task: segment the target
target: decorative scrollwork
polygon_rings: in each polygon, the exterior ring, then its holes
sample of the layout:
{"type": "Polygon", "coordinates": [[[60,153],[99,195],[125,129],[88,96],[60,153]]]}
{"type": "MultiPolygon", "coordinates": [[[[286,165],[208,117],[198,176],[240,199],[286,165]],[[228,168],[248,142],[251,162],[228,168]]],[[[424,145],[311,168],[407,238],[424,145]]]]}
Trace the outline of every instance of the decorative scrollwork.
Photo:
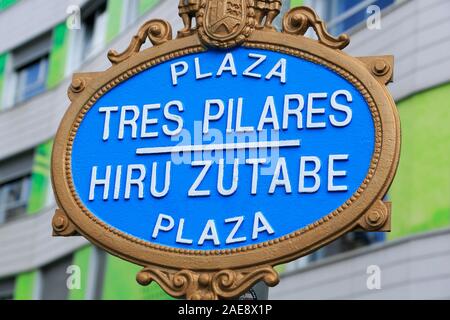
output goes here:
{"type": "Polygon", "coordinates": [[[347,34],[343,34],[336,38],[329,34],[323,21],[317,15],[314,10],[308,7],[303,6],[301,7],[294,8],[287,12],[283,19],[283,32],[285,33],[297,35],[305,35],[309,28],[313,28],[317,35],[319,42],[333,49],[343,49],[350,43],[350,39],[347,34]]]}
{"type": "Polygon", "coordinates": [[[260,280],[263,280],[268,286],[276,286],[279,282],[279,277],[275,270],[271,267],[264,267],[248,272],[238,272],[231,270],[224,270],[215,274],[212,280],[212,288],[215,294],[223,298],[232,298],[236,296],[238,290],[241,294],[249,290],[254,284],[260,280]]]}
{"type": "Polygon", "coordinates": [[[172,39],[172,27],[167,21],[159,19],[155,19],[147,22],[141,27],[136,35],[132,39],[128,47],[124,52],[120,53],[114,50],[110,50],[108,53],[108,58],[113,64],[117,64],[122,62],[128,59],[139,52],[142,46],[148,38],[154,46],[162,44],[172,39]]]}
{"type": "Polygon", "coordinates": [[[160,267],[147,267],[138,273],[137,278],[138,283],[145,286],[150,284],[152,281],[156,281],[166,292],[175,297],[181,298],[185,297],[190,300],[216,300],[220,298],[227,299],[237,297],[249,290],[258,281],[263,280],[267,285],[272,286],[278,285],[279,277],[275,270],[271,267],[262,267],[250,271],[232,270],[224,270],[212,272],[197,272],[189,270],[176,271],[164,269],[160,267]]]}
{"type": "Polygon", "coordinates": [[[185,270],[180,271],[175,273],[165,270],[157,268],[146,268],[139,272],[136,279],[138,283],[144,286],[149,285],[152,281],[156,281],[167,293],[174,297],[181,297],[185,296],[189,289],[194,283],[194,276],[192,272],[185,270]]]}

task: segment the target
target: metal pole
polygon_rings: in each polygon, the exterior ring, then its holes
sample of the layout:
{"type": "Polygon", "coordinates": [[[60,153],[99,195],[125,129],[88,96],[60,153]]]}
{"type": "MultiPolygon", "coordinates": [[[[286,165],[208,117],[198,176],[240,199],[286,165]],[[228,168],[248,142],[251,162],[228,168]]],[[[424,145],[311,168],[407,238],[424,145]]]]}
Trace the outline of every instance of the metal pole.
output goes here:
{"type": "Polygon", "coordinates": [[[244,295],[240,296],[238,300],[257,300],[261,301],[268,300],[269,298],[269,287],[263,282],[259,282],[252,288],[246,293],[244,295]]]}

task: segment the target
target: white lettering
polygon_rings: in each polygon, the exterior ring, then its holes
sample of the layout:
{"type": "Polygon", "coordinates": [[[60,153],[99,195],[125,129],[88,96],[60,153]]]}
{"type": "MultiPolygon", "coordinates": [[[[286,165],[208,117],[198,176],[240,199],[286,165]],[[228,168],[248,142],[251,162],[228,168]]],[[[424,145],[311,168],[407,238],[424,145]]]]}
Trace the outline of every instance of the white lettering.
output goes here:
{"type": "Polygon", "coordinates": [[[275,106],[274,97],[272,96],[268,96],[270,97],[267,97],[265,105],[260,119],[257,131],[261,131],[264,129],[264,125],[269,123],[273,125],[273,130],[278,131],[279,131],[280,128],[275,106]],[[268,115],[269,111],[271,116],[269,117],[268,115]]]}
{"type": "Polygon", "coordinates": [[[283,124],[283,130],[287,130],[288,129],[289,121],[289,116],[296,116],[297,118],[297,129],[302,129],[303,127],[303,121],[302,112],[304,108],[304,99],[302,95],[298,94],[295,94],[291,95],[286,95],[284,101],[283,124]],[[294,100],[298,101],[297,102],[297,108],[293,109],[290,109],[290,102],[294,100]]]}
{"type": "Polygon", "coordinates": [[[259,166],[260,164],[264,164],[267,162],[266,159],[247,159],[246,162],[248,164],[253,165],[252,178],[251,194],[254,195],[258,194],[257,193],[258,182],[259,172],[259,166]]]}
{"type": "Polygon", "coordinates": [[[239,217],[235,217],[224,220],[226,224],[232,223],[236,223],[235,224],[232,230],[226,240],[226,244],[231,244],[235,243],[244,242],[248,239],[245,237],[234,238],[237,232],[240,228],[244,220],[244,219],[243,215],[239,217]]]}
{"type": "Polygon", "coordinates": [[[168,125],[163,125],[163,133],[169,136],[176,136],[180,134],[182,130],[184,125],[184,121],[182,117],[181,116],[170,113],[170,108],[172,107],[176,107],[180,113],[184,111],[183,104],[179,101],[172,101],[168,103],[167,103],[164,108],[164,117],[168,120],[177,123],[177,128],[174,130],[169,129],[168,125]]]}
{"type": "Polygon", "coordinates": [[[236,132],[239,133],[253,132],[254,131],[254,127],[248,126],[242,126],[242,114],[243,102],[243,98],[239,98],[238,101],[237,107],[236,124],[236,132]]]}
{"type": "Polygon", "coordinates": [[[258,60],[256,61],[246,69],[243,73],[244,76],[256,78],[262,78],[262,75],[257,73],[254,73],[253,70],[255,69],[267,59],[267,56],[253,53],[249,53],[249,58],[253,58],[258,60]]]}
{"type": "Polygon", "coordinates": [[[217,185],[218,191],[221,195],[226,196],[230,196],[236,192],[238,186],[239,166],[239,159],[234,159],[233,170],[232,185],[229,189],[225,189],[224,186],[224,169],[225,171],[224,159],[220,159],[219,162],[219,169],[217,185]]]}
{"type": "Polygon", "coordinates": [[[152,234],[152,238],[155,239],[158,237],[159,231],[162,231],[167,232],[173,229],[174,225],[174,219],[170,216],[162,214],[159,215],[152,234]],[[164,226],[163,227],[163,222],[164,220],[168,222],[168,225],[164,226]]]}
{"type": "Polygon", "coordinates": [[[286,160],[284,157],[280,157],[278,160],[273,177],[270,187],[269,192],[269,194],[274,194],[276,188],[280,186],[284,186],[286,194],[287,193],[291,193],[292,191],[287,168],[286,160]],[[280,176],[282,176],[281,180],[280,176]]]}
{"type": "Polygon", "coordinates": [[[127,171],[126,182],[125,195],[125,199],[130,199],[131,189],[132,186],[134,185],[138,187],[138,195],[139,199],[143,199],[144,197],[144,188],[143,181],[145,177],[146,173],[146,169],[144,165],[138,164],[134,164],[136,165],[129,165],[127,171]],[[132,178],[134,170],[139,172],[139,177],[137,178],[132,178]]]}
{"type": "Polygon", "coordinates": [[[105,113],[104,129],[103,134],[103,140],[106,141],[109,139],[110,131],[110,123],[111,113],[113,112],[117,112],[119,108],[117,107],[103,107],[98,109],[100,113],[105,113]]]}
{"type": "Polygon", "coordinates": [[[320,177],[318,174],[321,168],[321,163],[319,158],[311,156],[312,157],[301,157],[300,162],[300,166],[299,189],[299,193],[314,193],[318,191],[320,187],[320,177]],[[310,177],[314,179],[314,185],[311,187],[305,187],[305,178],[310,177]],[[314,168],[311,172],[306,170],[306,163],[309,162],[314,163],[314,168]]]}
{"type": "Polygon", "coordinates": [[[202,246],[203,245],[205,241],[213,241],[214,245],[219,246],[220,244],[219,238],[214,220],[208,220],[208,221],[203,231],[199,240],[198,245],[202,246]]]}
{"type": "Polygon", "coordinates": [[[147,132],[147,127],[151,125],[155,125],[159,123],[157,118],[150,118],[149,120],[148,115],[149,111],[154,110],[159,110],[161,106],[160,104],[149,104],[143,106],[143,112],[141,126],[141,138],[154,138],[158,137],[158,132],[147,132]]]}
{"type": "Polygon", "coordinates": [[[136,123],[139,117],[140,113],[139,108],[136,106],[123,106],[121,112],[118,139],[123,141],[124,137],[125,126],[130,126],[132,130],[132,138],[135,139],[137,138],[137,123],[136,123]],[[134,116],[130,119],[126,119],[127,112],[132,112],[134,116]]]}
{"type": "Polygon", "coordinates": [[[273,76],[274,77],[279,77],[281,82],[281,83],[285,84],[286,82],[286,65],[287,63],[285,58],[279,60],[279,61],[273,68],[266,77],[266,80],[271,80],[273,76]]]}
{"type": "Polygon", "coordinates": [[[211,72],[209,73],[202,74],[201,69],[200,62],[199,58],[195,58],[194,61],[195,63],[196,79],[199,80],[212,77],[213,74],[211,72]]]}
{"type": "Polygon", "coordinates": [[[189,68],[188,64],[184,61],[180,61],[171,65],[171,70],[172,82],[173,86],[177,86],[178,84],[178,78],[187,74],[189,68]],[[181,70],[177,71],[177,67],[181,67],[180,66],[182,67],[181,70]]]}
{"type": "Polygon", "coordinates": [[[253,227],[252,238],[253,240],[257,240],[258,238],[259,233],[266,232],[270,235],[274,234],[274,230],[273,229],[265,217],[262,212],[258,212],[255,214],[253,227]]]}
{"type": "Polygon", "coordinates": [[[212,165],[212,160],[207,160],[203,161],[202,160],[198,161],[193,161],[191,165],[193,166],[191,167],[203,166],[203,168],[199,175],[191,187],[188,193],[189,197],[200,197],[209,196],[211,192],[210,190],[198,190],[198,188],[208,172],[212,165]]]}
{"type": "Polygon", "coordinates": [[[349,159],[349,155],[330,155],[329,157],[328,170],[328,191],[335,192],[343,191],[347,191],[349,186],[343,185],[338,186],[334,184],[334,178],[337,177],[344,177],[347,175],[347,171],[335,171],[334,168],[334,162],[337,161],[346,161],[349,159]]]}
{"type": "Polygon", "coordinates": [[[337,98],[342,95],[345,96],[347,103],[349,103],[353,102],[353,98],[351,94],[351,93],[346,90],[341,90],[334,92],[331,98],[331,107],[336,110],[340,111],[346,114],[346,118],[342,121],[337,121],[335,115],[331,115],[330,117],[330,121],[333,126],[338,127],[344,127],[350,124],[350,123],[352,119],[352,110],[349,106],[345,105],[343,105],[337,102],[337,98]]]}
{"type": "Polygon", "coordinates": [[[151,193],[153,197],[160,198],[165,197],[169,191],[170,185],[171,165],[171,161],[167,161],[166,163],[165,178],[164,187],[162,191],[160,192],[156,190],[157,178],[157,162],[154,162],[152,167],[151,188],[151,193]]]}
{"type": "Polygon", "coordinates": [[[308,104],[307,109],[308,107],[307,120],[307,128],[325,128],[327,123],[323,122],[313,122],[313,116],[316,115],[320,115],[325,114],[325,109],[323,108],[314,108],[314,100],[317,99],[326,99],[328,94],[324,93],[312,93],[308,95],[308,104]]]}
{"type": "Polygon", "coordinates": [[[189,239],[184,239],[182,234],[183,232],[184,227],[185,219],[180,219],[180,221],[177,233],[176,241],[177,243],[186,244],[192,244],[193,242],[193,240],[189,239]]]}
{"type": "Polygon", "coordinates": [[[217,77],[220,77],[223,73],[224,72],[230,72],[233,76],[237,76],[237,72],[233,55],[231,54],[233,53],[227,53],[217,73],[217,77]]]}
{"type": "Polygon", "coordinates": [[[104,179],[98,179],[97,176],[98,167],[95,165],[92,169],[91,176],[89,199],[91,201],[95,200],[95,187],[100,185],[104,185],[103,200],[107,200],[108,198],[110,181],[111,171],[111,166],[107,166],[106,169],[106,174],[104,179]]]}
{"type": "Polygon", "coordinates": [[[208,134],[209,130],[209,125],[211,121],[216,121],[220,119],[223,116],[225,108],[223,101],[218,99],[215,99],[211,100],[206,100],[205,105],[204,115],[203,130],[203,134],[208,134]],[[218,111],[215,115],[211,115],[211,108],[212,104],[217,106],[219,110],[218,111]]]}

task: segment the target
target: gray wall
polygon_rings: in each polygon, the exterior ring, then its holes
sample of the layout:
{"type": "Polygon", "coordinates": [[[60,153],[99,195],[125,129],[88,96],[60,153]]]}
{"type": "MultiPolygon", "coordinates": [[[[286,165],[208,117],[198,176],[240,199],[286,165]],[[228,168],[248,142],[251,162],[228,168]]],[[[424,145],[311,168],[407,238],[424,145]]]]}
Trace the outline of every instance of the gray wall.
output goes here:
{"type": "MultiPolygon", "coordinates": [[[[296,271],[287,273],[283,278],[280,285],[270,291],[270,299],[450,299],[450,231],[446,230],[345,254],[300,268],[296,271]],[[382,290],[368,290],[366,284],[368,276],[366,268],[371,265],[377,265],[381,268],[382,290]]],[[[364,25],[350,32],[351,44],[345,51],[354,56],[380,55],[391,54],[395,56],[395,74],[394,83],[388,86],[395,98],[399,100],[418,92],[450,81],[450,0],[412,0],[383,12],[381,30],[368,30],[364,25]]]]}
{"type": "Polygon", "coordinates": [[[9,51],[41,34],[50,30],[59,23],[65,20],[67,7],[71,5],[82,5],[89,0],[31,0],[20,1],[7,10],[0,13],[0,30],[7,30],[7,32],[0,33],[0,53],[9,51]]]}
{"type": "Polygon", "coordinates": [[[277,287],[269,290],[270,299],[428,299],[450,299],[450,229],[448,229],[404,239],[358,250],[326,259],[294,272],[286,273],[277,287]],[[371,265],[379,266],[381,273],[381,290],[368,290],[366,283],[368,278],[367,269],[371,265]]]}
{"type": "Polygon", "coordinates": [[[82,246],[88,243],[83,237],[61,238],[56,238],[52,237],[51,221],[55,210],[50,208],[38,215],[29,217],[0,226],[0,279],[7,276],[34,269],[45,265],[69,253],[82,246]]]}
{"type": "MultiPolygon", "coordinates": [[[[70,103],[67,97],[67,89],[70,83],[70,79],[66,79],[63,83],[56,88],[40,95],[22,104],[11,109],[0,112],[0,161],[16,154],[22,151],[27,150],[53,137],[55,134],[60,121],[70,103]]],[[[140,25],[150,18],[160,18],[168,20],[172,25],[174,31],[181,29],[181,22],[176,13],[176,7],[172,1],[165,1],[148,15],[127,29],[120,37],[110,44],[102,52],[82,66],[82,71],[101,71],[110,67],[107,57],[107,53],[111,47],[120,52],[127,47],[132,37],[137,31],[140,25]]],[[[31,1],[24,1],[16,9],[14,5],[11,9],[11,14],[16,14],[14,10],[24,10],[24,11],[16,13],[28,16],[34,16],[28,12],[25,14],[25,8],[32,11],[36,6],[30,5],[36,2],[57,3],[60,1],[36,0],[31,1]]],[[[25,39],[30,35],[27,29],[15,34],[14,38],[21,39],[25,39]]],[[[10,34],[3,33],[0,37],[0,45],[4,39],[13,38],[10,34]]],[[[0,30],[4,30],[2,24],[12,19],[3,19],[0,15],[0,30]]],[[[38,17],[43,14],[40,10],[46,9],[46,5],[41,9],[36,8],[38,17]]],[[[64,20],[64,14],[58,18],[64,20]]]]}
{"type": "Polygon", "coordinates": [[[358,56],[373,55],[383,55],[390,54],[395,56],[395,66],[394,83],[389,86],[396,100],[404,98],[414,93],[450,81],[450,0],[411,0],[391,10],[387,10],[382,16],[381,30],[369,30],[365,27],[350,34],[351,38],[351,44],[345,51],[352,55],[358,56]]]}
{"type": "MultiPolygon", "coordinates": [[[[349,54],[358,56],[371,55],[392,54],[396,57],[395,81],[389,87],[397,101],[416,92],[450,81],[450,0],[412,0],[385,14],[382,19],[382,30],[362,29],[351,34],[351,44],[346,50],[349,54]]],[[[68,105],[66,90],[69,84],[68,80],[53,90],[45,93],[15,108],[0,113],[0,160],[28,149],[54,136],[60,120],[68,105]]],[[[12,25],[7,28],[14,31],[14,38],[8,32],[0,35],[0,51],[12,46],[8,41],[27,38],[46,25],[37,18],[44,15],[48,4],[38,8],[31,4],[37,2],[51,3],[46,0],[25,1],[10,9],[5,13],[25,15],[19,10],[36,10],[36,21],[31,19],[34,28],[21,28],[12,25]]],[[[167,18],[173,25],[175,31],[181,28],[181,22],[174,10],[173,1],[163,1],[151,14],[132,26],[118,39],[107,46],[121,50],[126,48],[131,37],[143,21],[151,17],[167,18]]],[[[82,70],[97,71],[106,69],[109,65],[106,58],[106,48],[97,57],[84,65],[82,70]]],[[[0,30],[4,30],[2,23],[26,23],[22,20],[0,19],[0,30]]],[[[58,17],[59,21],[64,18],[65,10],[58,17]]],[[[55,1],[60,7],[60,3],[69,1],[55,1]]]]}
{"type": "MultiPolygon", "coordinates": [[[[316,270],[307,270],[293,274],[282,280],[282,284],[271,292],[272,298],[329,298],[402,297],[396,295],[403,294],[405,298],[414,297],[422,292],[435,293],[443,296],[450,284],[448,273],[450,260],[448,243],[450,236],[446,233],[431,237],[386,247],[386,251],[375,250],[349,258],[320,265],[316,270]],[[378,292],[367,292],[365,285],[367,263],[380,265],[383,270],[383,289],[378,292]]],[[[450,0],[412,0],[383,16],[381,31],[361,30],[352,34],[352,42],[347,52],[353,55],[395,54],[396,58],[396,70],[395,83],[390,87],[397,100],[419,91],[449,81],[450,77],[450,0]]],[[[82,238],[56,239],[51,237],[50,221],[54,209],[48,209],[40,215],[28,218],[0,227],[0,278],[15,273],[42,266],[87,243],[82,238]]],[[[69,84],[69,78],[58,87],[34,98],[20,106],[0,113],[0,161],[29,149],[54,136],[60,120],[68,105],[66,91],[69,84]]],[[[52,28],[56,23],[64,21],[66,5],[84,1],[65,0],[51,1],[45,0],[21,1],[0,15],[0,30],[9,30],[0,34],[0,52],[4,52],[41,33],[52,28]],[[16,19],[4,19],[5,14],[16,19]]],[[[173,0],[168,0],[159,5],[156,10],[131,27],[119,38],[107,47],[119,50],[126,48],[131,37],[144,20],[155,17],[167,19],[173,24],[174,30],[180,29],[181,20],[176,15],[173,0]]],[[[83,66],[83,71],[99,71],[108,67],[106,47],[99,55],[83,66]]]]}
{"type": "MultiPolygon", "coordinates": [[[[41,267],[87,244],[83,237],[65,238],[53,238],[50,224],[55,208],[48,208],[38,215],[29,217],[0,226],[0,278],[41,267]]],[[[0,112],[0,161],[30,149],[54,136],[60,121],[69,104],[66,93],[71,79],[67,79],[56,88],[40,95],[14,108],[0,112]]],[[[0,52],[7,48],[20,44],[13,41],[28,39],[64,20],[65,10],[68,4],[74,4],[85,1],[53,0],[23,0],[0,15],[0,31],[8,24],[8,30],[14,30],[14,37],[9,33],[0,33],[0,52]],[[17,22],[13,19],[6,19],[1,15],[6,13],[17,18],[17,22]],[[28,24],[28,28],[20,28],[21,24],[28,24]],[[32,17],[29,22],[24,21],[25,17],[32,17]]],[[[125,49],[141,24],[148,19],[157,17],[167,20],[172,23],[174,33],[181,28],[181,22],[176,13],[176,5],[170,0],[159,5],[150,13],[131,26],[117,39],[95,57],[82,66],[82,71],[101,71],[110,67],[107,57],[107,53],[110,47],[120,51],[125,49]]]]}

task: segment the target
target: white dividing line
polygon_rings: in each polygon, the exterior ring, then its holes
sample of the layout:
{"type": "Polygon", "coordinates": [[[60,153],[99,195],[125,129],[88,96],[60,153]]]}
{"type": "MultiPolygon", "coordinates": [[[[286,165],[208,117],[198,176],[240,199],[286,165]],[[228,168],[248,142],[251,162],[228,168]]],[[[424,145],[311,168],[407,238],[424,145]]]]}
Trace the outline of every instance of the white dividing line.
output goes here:
{"type": "Polygon", "coordinates": [[[184,152],[194,152],[209,151],[232,150],[254,149],[267,148],[281,148],[296,147],[300,147],[301,141],[299,140],[286,140],[284,141],[277,141],[255,142],[241,143],[219,144],[195,145],[165,147],[145,148],[141,148],[137,149],[136,154],[139,155],[145,155],[164,154],[184,152]]]}

